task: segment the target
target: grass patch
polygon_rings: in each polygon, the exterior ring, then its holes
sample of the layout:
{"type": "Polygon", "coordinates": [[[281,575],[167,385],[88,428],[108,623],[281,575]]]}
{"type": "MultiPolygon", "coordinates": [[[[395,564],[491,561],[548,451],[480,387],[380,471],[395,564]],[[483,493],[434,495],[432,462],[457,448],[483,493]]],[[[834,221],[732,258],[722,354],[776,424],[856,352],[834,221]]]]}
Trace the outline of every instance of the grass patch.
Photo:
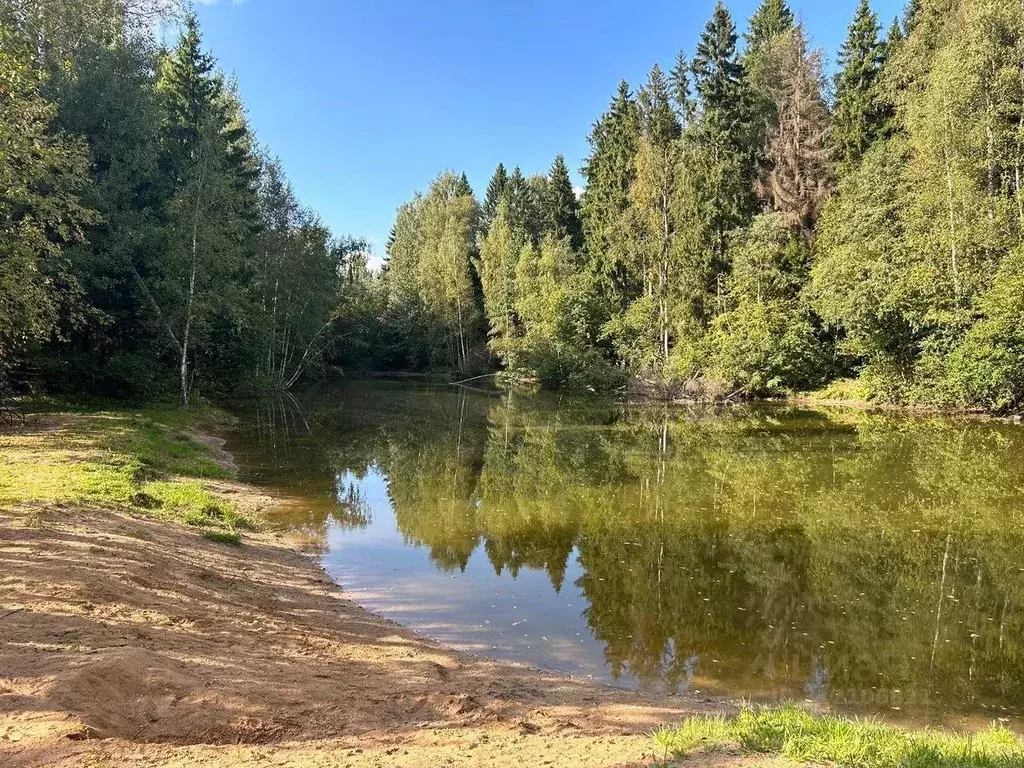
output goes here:
{"type": "Polygon", "coordinates": [[[241,546],[241,536],[236,531],[214,530],[207,530],[202,533],[203,537],[213,542],[233,546],[241,546]]]}
{"type": "Polygon", "coordinates": [[[133,513],[213,529],[229,531],[254,528],[253,523],[208,490],[202,480],[227,478],[231,474],[215,462],[208,448],[189,436],[188,430],[222,427],[231,417],[207,406],[188,411],[175,408],[117,409],[103,408],[70,412],[48,402],[42,411],[32,415],[27,428],[0,434],[0,455],[5,456],[0,468],[0,508],[28,502],[48,504],[75,503],[127,509],[133,513]]]}
{"type": "Polygon", "coordinates": [[[866,382],[858,378],[848,378],[833,381],[817,391],[799,393],[799,396],[811,400],[852,403],[868,403],[874,400],[875,394],[866,382]]]}
{"type": "Polygon", "coordinates": [[[653,734],[654,741],[665,755],[678,758],[697,751],[715,752],[738,748],[746,752],[778,755],[804,765],[825,763],[848,768],[1017,768],[1024,765],[1024,743],[1006,728],[995,725],[978,734],[961,734],[931,730],[907,731],[875,721],[829,716],[815,716],[793,705],[745,709],[736,717],[699,716],[688,719],[680,727],[663,729],[653,734]]]}

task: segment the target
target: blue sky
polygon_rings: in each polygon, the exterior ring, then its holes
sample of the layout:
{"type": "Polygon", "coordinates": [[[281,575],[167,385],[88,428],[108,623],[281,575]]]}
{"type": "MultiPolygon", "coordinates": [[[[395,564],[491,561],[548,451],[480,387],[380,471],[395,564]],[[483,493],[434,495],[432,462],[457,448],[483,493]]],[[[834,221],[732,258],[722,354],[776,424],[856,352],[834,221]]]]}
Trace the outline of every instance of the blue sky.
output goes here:
{"type": "MultiPolygon", "coordinates": [[[[257,137],[279,156],[302,202],[318,211],[336,233],[367,236],[379,259],[397,207],[444,169],[464,171],[480,196],[496,164],[520,165],[526,174],[546,171],[555,155],[562,152],[575,176],[588,150],[586,139],[590,126],[606,107],[620,79],[641,84],[654,61],[670,68],[678,49],[691,53],[715,0],[295,0],[206,0],[197,6],[206,44],[226,71],[235,73],[257,137]]],[[[789,0],[804,21],[816,45],[824,48],[831,63],[858,0],[789,0]]],[[[741,30],[760,0],[726,0],[741,30]]],[[[872,0],[885,28],[902,9],[903,0],[872,0]]]]}

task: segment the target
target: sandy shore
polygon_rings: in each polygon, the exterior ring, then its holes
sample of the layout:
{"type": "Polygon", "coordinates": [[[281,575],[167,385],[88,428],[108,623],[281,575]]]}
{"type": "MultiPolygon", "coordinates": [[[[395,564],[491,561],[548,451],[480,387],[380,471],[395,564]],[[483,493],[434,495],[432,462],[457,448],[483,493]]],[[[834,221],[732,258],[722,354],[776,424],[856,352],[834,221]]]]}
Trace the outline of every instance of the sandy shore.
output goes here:
{"type": "MultiPolygon", "coordinates": [[[[653,764],[649,731],[696,711],[722,710],[721,704],[680,698],[650,699],[635,693],[482,659],[444,648],[367,611],[347,599],[314,560],[274,533],[247,534],[242,547],[214,543],[183,526],[132,517],[115,510],[74,506],[24,507],[0,511],[0,766],[201,766],[620,766],[653,764]]],[[[251,508],[268,502],[259,490],[223,481],[216,490],[251,508]]],[[[729,755],[687,764],[715,765],[740,764],[729,755]]]]}

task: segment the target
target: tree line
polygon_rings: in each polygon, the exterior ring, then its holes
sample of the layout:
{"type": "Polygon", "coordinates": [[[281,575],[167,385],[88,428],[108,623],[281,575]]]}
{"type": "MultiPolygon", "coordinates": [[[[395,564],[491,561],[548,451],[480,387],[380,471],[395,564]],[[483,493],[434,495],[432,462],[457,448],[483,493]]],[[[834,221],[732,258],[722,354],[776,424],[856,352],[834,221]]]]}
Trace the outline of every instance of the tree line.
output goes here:
{"type": "Polygon", "coordinates": [[[822,388],[889,401],[1009,410],[1024,403],[1024,189],[1024,11],[1017,0],[913,0],[886,32],[866,0],[860,1],[840,50],[835,75],[826,81],[823,60],[785,0],[763,0],[741,36],[726,5],[719,1],[691,56],[681,52],[667,72],[656,64],[639,89],[621,81],[609,106],[591,128],[582,195],[575,195],[564,159],[558,156],[547,174],[528,176],[499,164],[480,203],[463,175],[444,173],[398,211],[376,300],[387,343],[378,347],[391,367],[483,368],[493,359],[515,376],[561,385],[608,387],[630,380],[662,392],[703,396],[766,395],[822,388]]]}
{"type": "Polygon", "coordinates": [[[0,0],[0,287],[0,392],[34,385],[57,391],[152,398],[174,392],[186,406],[196,391],[233,392],[241,387],[284,388],[325,363],[335,339],[343,296],[355,277],[367,273],[363,242],[334,236],[315,214],[299,203],[278,161],[255,141],[236,85],[204,48],[195,14],[182,15],[173,0],[0,0]],[[181,32],[172,47],[157,45],[155,31],[170,23],[181,32]]]}
{"type": "Polygon", "coordinates": [[[14,387],[141,397],[277,388],[327,369],[448,370],[469,376],[502,367],[510,376],[549,385],[609,389],[628,384],[659,394],[710,397],[757,396],[827,388],[837,395],[1008,411],[1024,403],[1024,67],[1024,12],[1017,0],[913,0],[885,32],[866,0],[855,11],[832,78],[786,0],[763,0],[741,35],[726,5],[718,3],[696,46],[634,90],[623,81],[591,130],[580,195],[561,155],[541,175],[499,165],[479,201],[463,174],[445,172],[398,210],[381,274],[369,274],[363,241],[333,235],[314,213],[299,203],[280,165],[253,137],[237,87],[204,48],[195,16],[178,14],[175,0],[0,0],[0,379],[0,394],[14,387]],[[181,34],[171,47],[158,44],[154,30],[174,19],[181,34]]]}

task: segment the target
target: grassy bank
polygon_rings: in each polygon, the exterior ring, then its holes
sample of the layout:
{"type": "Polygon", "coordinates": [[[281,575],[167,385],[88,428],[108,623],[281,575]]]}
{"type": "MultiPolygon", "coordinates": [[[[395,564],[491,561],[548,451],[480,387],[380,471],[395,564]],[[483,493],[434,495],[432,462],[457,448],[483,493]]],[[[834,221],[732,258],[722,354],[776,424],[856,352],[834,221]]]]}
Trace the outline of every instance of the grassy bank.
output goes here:
{"type": "Polygon", "coordinates": [[[813,716],[794,705],[744,710],[736,717],[699,716],[688,719],[680,727],[663,729],[654,734],[655,745],[665,758],[681,758],[694,753],[734,751],[781,756],[800,765],[831,764],[845,768],[1005,768],[1024,766],[1024,743],[1007,729],[996,725],[978,734],[960,734],[928,730],[906,731],[877,722],[830,716],[813,716]]]}
{"type": "Polygon", "coordinates": [[[133,514],[176,522],[194,527],[208,538],[225,543],[239,543],[241,529],[251,529],[255,523],[210,489],[210,481],[230,479],[231,470],[216,461],[213,449],[196,438],[198,434],[223,428],[231,419],[226,413],[205,405],[186,411],[172,407],[69,409],[52,405],[28,415],[25,426],[0,431],[0,453],[5,458],[0,467],[0,506],[81,504],[125,510],[133,514]]]}

